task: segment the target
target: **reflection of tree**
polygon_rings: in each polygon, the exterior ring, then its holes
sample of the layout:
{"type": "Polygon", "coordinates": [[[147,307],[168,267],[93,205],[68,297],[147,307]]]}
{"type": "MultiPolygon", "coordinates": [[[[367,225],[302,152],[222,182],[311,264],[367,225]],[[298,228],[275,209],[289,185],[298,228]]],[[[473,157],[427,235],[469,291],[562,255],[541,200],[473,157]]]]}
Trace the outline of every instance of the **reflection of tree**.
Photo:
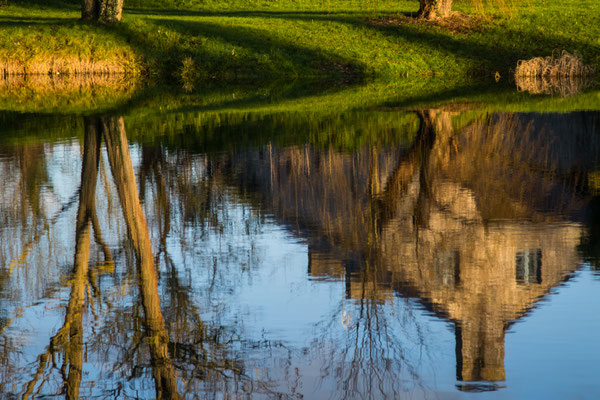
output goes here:
{"type": "MultiPolygon", "coordinates": [[[[23,397],[27,398],[33,394],[49,363],[55,368],[55,354],[60,351],[63,355],[63,364],[60,370],[64,380],[64,389],[67,399],[79,399],[79,388],[81,383],[83,360],[82,350],[83,344],[83,316],[86,287],[97,289],[95,281],[96,274],[89,269],[90,230],[93,225],[96,240],[105,252],[105,260],[111,262],[112,256],[108,247],[102,239],[95,208],[95,196],[101,135],[105,137],[110,163],[130,238],[133,244],[138,264],[142,302],[145,317],[146,337],[150,350],[157,395],[158,398],[177,398],[177,384],[168,350],[169,340],[164,325],[157,288],[157,278],[149,235],[138,197],[122,119],[107,117],[103,118],[86,118],[86,124],[79,204],[76,226],[75,260],[71,281],[71,293],[66,312],[64,324],[50,341],[47,352],[38,357],[39,366],[33,378],[27,385],[23,397]]],[[[44,381],[37,390],[41,390],[44,381]]]]}
{"type": "MultiPolygon", "coordinates": [[[[162,150],[142,147],[141,186],[143,194],[149,183],[152,189],[159,231],[157,255],[153,256],[149,232],[138,194],[122,118],[106,118],[101,121],[107,146],[107,152],[128,232],[136,255],[143,312],[144,336],[150,350],[150,359],[158,398],[174,398],[178,396],[175,368],[177,368],[182,381],[186,383],[184,391],[187,395],[200,391],[229,391],[227,381],[250,383],[250,379],[244,375],[241,363],[234,359],[228,359],[229,347],[225,342],[229,339],[221,327],[213,329],[202,321],[199,308],[190,296],[191,286],[181,284],[177,267],[169,255],[167,240],[171,227],[173,207],[170,198],[174,191],[180,193],[183,200],[180,209],[187,213],[188,208],[185,199],[194,199],[194,191],[186,191],[194,185],[178,181],[177,169],[172,169],[165,160],[165,155],[162,150]],[[166,321],[161,312],[156,269],[161,260],[167,268],[167,279],[164,286],[167,294],[168,323],[173,335],[172,340],[166,330],[166,321]]],[[[124,355],[125,362],[132,363],[139,344],[132,342],[124,355]]]]}
{"type": "Polygon", "coordinates": [[[399,291],[412,295],[412,290],[438,314],[456,323],[457,377],[458,381],[500,381],[505,379],[504,364],[504,333],[509,324],[520,317],[543,295],[562,280],[565,273],[576,267],[574,243],[580,232],[579,227],[553,226],[566,215],[585,206],[577,192],[578,188],[569,176],[558,171],[558,163],[545,138],[537,136],[514,115],[504,114],[493,115],[469,124],[460,130],[454,128],[450,113],[443,111],[427,111],[420,113],[423,125],[429,134],[420,140],[429,140],[427,156],[420,159],[421,167],[413,182],[413,194],[407,193],[396,201],[399,211],[412,209],[412,220],[401,215],[382,238],[383,258],[386,263],[394,265],[392,283],[399,291]],[[526,261],[537,265],[539,279],[526,285],[518,282],[520,260],[524,253],[537,254],[536,261],[526,261]],[[520,224],[512,221],[528,218],[520,224]],[[505,218],[509,221],[494,222],[505,218]]]}
{"type": "MultiPolygon", "coordinates": [[[[20,219],[21,225],[31,227],[22,231],[20,240],[23,244],[22,249],[10,248],[9,253],[18,251],[19,255],[10,261],[11,267],[10,276],[14,265],[22,263],[30,251],[49,230],[48,219],[45,214],[44,199],[44,190],[48,186],[48,172],[46,168],[46,150],[42,144],[24,144],[15,146],[11,149],[0,149],[0,157],[4,151],[14,157],[18,167],[11,171],[1,171],[8,176],[15,175],[19,177],[18,182],[12,189],[5,183],[3,190],[2,197],[12,197],[2,199],[10,204],[10,211],[6,212],[11,216],[6,218],[5,210],[0,211],[0,225],[9,226],[12,220],[20,219]]],[[[15,244],[9,241],[4,246],[11,247],[15,244]]],[[[0,251],[0,261],[5,261],[2,256],[4,251],[0,251]]]]}
{"type": "MultiPolygon", "coordinates": [[[[226,329],[218,314],[209,324],[201,319],[202,310],[214,308],[215,300],[211,296],[219,296],[224,287],[230,287],[239,277],[244,268],[240,268],[240,256],[229,243],[229,250],[216,256],[200,253],[203,260],[208,260],[207,267],[204,271],[208,284],[200,299],[193,297],[195,289],[182,275],[182,268],[173,261],[167,239],[170,233],[179,234],[180,246],[188,248],[185,225],[194,224],[193,235],[199,234],[199,239],[194,236],[192,240],[205,239],[210,235],[225,235],[224,231],[233,223],[227,207],[225,188],[218,175],[205,160],[184,154],[171,155],[164,149],[144,144],[141,149],[140,182],[140,191],[153,207],[154,225],[158,227],[158,251],[155,257],[155,266],[164,267],[165,277],[163,288],[166,300],[163,309],[165,319],[171,338],[169,346],[173,363],[185,385],[185,394],[200,393],[228,393],[235,394],[241,391],[257,394],[263,393],[275,397],[285,395],[273,391],[268,380],[256,381],[246,374],[243,361],[232,351],[230,343],[248,340],[239,336],[236,328],[226,329]],[[176,227],[174,233],[171,228],[172,224],[176,227]]],[[[219,307],[224,309],[229,305],[219,302],[219,307]]],[[[254,347],[264,347],[265,343],[256,343],[254,347]]]]}
{"type": "MultiPolygon", "coordinates": [[[[330,149],[324,151],[306,146],[282,149],[269,145],[263,149],[231,154],[223,158],[219,168],[229,181],[241,186],[240,192],[245,194],[250,201],[258,200],[293,230],[297,229],[309,238],[309,271],[314,276],[337,276],[338,267],[345,268],[347,280],[352,274],[352,284],[348,285],[349,309],[341,310],[319,326],[316,340],[311,346],[310,354],[321,361],[321,377],[325,380],[335,379],[342,398],[374,398],[398,396],[401,392],[421,386],[419,365],[414,365],[407,349],[423,345],[405,336],[403,329],[420,329],[408,315],[404,325],[400,325],[385,301],[390,292],[385,264],[378,254],[377,248],[383,227],[396,215],[396,209],[390,205],[403,193],[418,167],[405,161],[421,157],[411,153],[405,157],[406,151],[401,148],[371,148],[361,149],[353,154],[341,154],[330,149]],[[344,334],[338,335],[333,325],[353,311],[355,315],[347,322],[344,334]],[[396,177],[391,180],[385,176],[396,177]]],[[[415,153],[420,151],[426,144],[417,144],[415,153]]]]}

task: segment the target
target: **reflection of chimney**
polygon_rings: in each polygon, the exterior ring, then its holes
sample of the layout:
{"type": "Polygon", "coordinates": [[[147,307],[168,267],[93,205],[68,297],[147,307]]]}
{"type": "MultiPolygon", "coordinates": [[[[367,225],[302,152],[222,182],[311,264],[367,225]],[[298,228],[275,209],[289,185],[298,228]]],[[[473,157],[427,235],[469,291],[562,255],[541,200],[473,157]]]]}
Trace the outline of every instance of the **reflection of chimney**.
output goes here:
{"type": "Polygon", "coordinates": [[[460,381],[500,381],[505,380],[504,359],[504,328],[502,320],[493,320],[489,317],[482,316],[482,319],[456,324],[456,339],[457,379],[460,381]]]}

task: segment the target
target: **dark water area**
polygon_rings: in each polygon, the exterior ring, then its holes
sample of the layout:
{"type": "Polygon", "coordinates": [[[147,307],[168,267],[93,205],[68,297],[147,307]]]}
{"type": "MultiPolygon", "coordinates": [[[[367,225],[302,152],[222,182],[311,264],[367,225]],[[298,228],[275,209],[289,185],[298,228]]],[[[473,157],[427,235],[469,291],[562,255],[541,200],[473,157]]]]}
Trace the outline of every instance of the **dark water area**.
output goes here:
{"type": "Polygon", "coordinates": [[[218,112],[131,116],[115,113],[97,116],[0,113],[0,398],[173,398],[436,399],[495,398],[592,399],[600,397],[597,369],[600,358],[600,112],[520,113],[436,108],[412,111],[374,109],[340,112],[218,112]]]}

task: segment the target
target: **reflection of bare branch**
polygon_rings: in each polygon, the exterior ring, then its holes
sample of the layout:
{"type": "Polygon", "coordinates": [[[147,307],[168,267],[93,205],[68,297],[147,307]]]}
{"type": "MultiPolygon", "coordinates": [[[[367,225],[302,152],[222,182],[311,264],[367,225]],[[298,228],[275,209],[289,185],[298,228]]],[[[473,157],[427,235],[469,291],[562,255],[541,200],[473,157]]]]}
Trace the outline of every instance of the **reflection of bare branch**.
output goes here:
{"type": "Polygon", "coordinates": [[[51,355],[49,351],[40,355],[37,360],[39,365],[33,377],[26,386],[26,389],[21,399],[28,399],[31,395],[34,389],[45,370],[48,362],[48,359],[51,355]]]}
{"type": "Polygon", "coordinates": [[[20,264],[24,264],[29,252],[42,238],[47,231],[57,222],[61,215],[67,211],[75,204],[78,197],[79,193],[75,193],[61,208],[50,220],[51,221],[47,224],[47,228],[44,232],[37,231],[32,239],[23,246],[23,250],[20,255],[16,258],[10,261],[9,277],[13,271],[15,266],[20,264]]]}
{"type": "MultiPolygon", "coordinates": [[[[194,159],[177,154],[173,159],[168,160],[169,155],[164,149],[143,145],[141,150],[142,156],[140,168],[140,197],[149,200],[154,208],[154,226],[158,227],[158,250],[155,255],[155,266],[165,266],[164,305],[162,309],[166,326],[170,333],[169,351],[174,366],[177,370],[180,382],[185,382],[183,394],[193,398],[195,393],[236,393],[240,390],[256,394],[287,398],[286,394],[274,391],[269,378],[257,379],[247,375],[244,364],[231,348],[231,344],[245,340],[234,333],[229,333],[217,320],[210,324],[202,320],[202,309],[196,304],[198,300],[193,298],[194,290],[191,284],[179,277],[184,266],[176,265],[170,254],[167,238],[171,231],[172,213],[178,210],[190,218],[214,227],[218,234],[223,234],[223,229],[231,224],[226,205],[225,187],[218,180],[215,171],[201,158],[194,159]]],[[[210,287],[206,292],[222,287],[221,277],[230,276],[222,269],[227,263],[224,257],[219,257],[220,266],[214,257],[210,257],[212,276],[208,278],[210,287]]],[[[203,294],[202,301],[209,305],[212,300],[203,294]]],[[[239,266],[237,258],[231,265],[239,266]]],[[[261,342],[254,346],[267,346],[261,342]]]]}
{"type": "Polygon", "coordinates": [[[321,379],[334,378],[340,393],[335,398],[363,398],[367,399],[386,398],[398,398],[401,392],[411,390],[416,386],[426,391],[425,384],[420,376],[419,365],[408,353],[408,349],[417,347],[426,350],[420,326],[408,307],[398,308],[392,313],[393,303],[382,301],[378,292],[372,290],[377,266],[368,267],[353,281],[355,286],[362,286],[362,295],[358,295],[358,291],[354,292],[357,297],[336,311],[334,315],[328,316],[327,321],[318,326],[320,339],[311,344],[316,356],[322,358],[321,379]],[[327,332],[335,332],[336,328],[333,324],[346,314],[357,313],[344,321],[345,332],[342,336],[330,337],[327,332]],[[410,332],[417,331],[416,341],[412,340],[410,332]],[[405,317],[400,320],[398,315],[401,311],[405,317]]]}

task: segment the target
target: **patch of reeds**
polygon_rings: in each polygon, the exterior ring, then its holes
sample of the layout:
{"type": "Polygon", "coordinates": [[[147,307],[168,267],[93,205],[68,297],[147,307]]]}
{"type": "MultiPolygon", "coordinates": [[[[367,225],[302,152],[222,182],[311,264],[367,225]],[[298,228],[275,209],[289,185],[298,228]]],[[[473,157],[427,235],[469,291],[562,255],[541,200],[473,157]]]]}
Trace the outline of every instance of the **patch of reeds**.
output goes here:
{"type": "Polygon", "coordinates": [[[548,57],[536,57],[529,60],[519,60],[515,72],[515,76],[526,77],[542,77],[546,78],[557,77],[583,77],[592,76],[595,72],[595,67],[584,64],[581,58],[576,54],[572,54],[564,50],[559,55],[555,54],[548,57]]]}
{"type": "Polygon", "coordinates": [[[555,53],[551,56],[547,57],[536,57],[529,60],[520,60],[515,71],[515,80],[518,90],[525,91],[535,94],[548,94],[564,96],[568,96],[576,94],[593,85],[593,78],[596,72],[595,66],[586,65],[577,54],[572,54],[564,50],[560,54],[555,53]]]}

